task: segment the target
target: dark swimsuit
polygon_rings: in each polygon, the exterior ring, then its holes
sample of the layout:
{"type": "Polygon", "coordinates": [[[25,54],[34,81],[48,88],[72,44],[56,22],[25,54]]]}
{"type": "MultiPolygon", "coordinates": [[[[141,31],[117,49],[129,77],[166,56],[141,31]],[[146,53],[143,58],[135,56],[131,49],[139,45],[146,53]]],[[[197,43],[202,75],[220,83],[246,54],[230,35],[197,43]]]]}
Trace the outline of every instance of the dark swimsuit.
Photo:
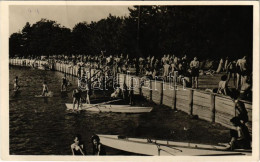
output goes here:
{"type": "Polygon", "coordinates": [[[76,92],[78,93],[74,93],[73,97],[77,100],[80,100],[81,95],[80,92],[76,92]]]}
{"type": "Polygon", "coordinates": [[[73,147],[74,155],[83,155],[80,150],[80,149],[77,150],[74,148],[73,147]]]}
{"type": "Polygon", "coordinates": [[[106,153],[105,149],[101,143],[99,143],[97,147],[95,146],[93,146],[93,155],[97,155],[99,150],[98,151],[99,144],[100,146],[100,154],[98,155],[106,155],[106,153]]]}
{"type": "Polygon", "coordinates": [[[66,82],[66,78],[62,78],[63,85],[66,85],[67,81],[66,82]]]}

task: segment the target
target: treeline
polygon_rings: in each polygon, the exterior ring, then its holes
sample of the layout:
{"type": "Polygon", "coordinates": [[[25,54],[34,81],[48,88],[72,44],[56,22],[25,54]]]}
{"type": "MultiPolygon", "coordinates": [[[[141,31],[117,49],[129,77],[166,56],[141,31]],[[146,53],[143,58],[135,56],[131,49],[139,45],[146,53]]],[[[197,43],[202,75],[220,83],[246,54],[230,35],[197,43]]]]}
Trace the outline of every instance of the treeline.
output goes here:
{"type": "Polygon", "coordinates": [[[185,54],[189,57],[197,56],[201,59],[210,58],[216,58],[229,56],[231,58],[238,58],[244,55],[252,56],[253,18],[253,8],[250,6],[135,6],[129,9],[131,15],[123,17],[108,15],[108,17],[97,22],[80,22],[74,26],[72,30],[60,25],[55,21],[42,19],[34,24],[27,23],[21,31],[11,35],[9,39],[10,57],[17,56],[65,55],[69,56],[74,55],[92,55],[99,54],[104,50],[106,55],[127,54],[131,57],[152,55],[150,56],[160,57],[165,54],[173,54],[177,56],[181,56],[185,54]]]}

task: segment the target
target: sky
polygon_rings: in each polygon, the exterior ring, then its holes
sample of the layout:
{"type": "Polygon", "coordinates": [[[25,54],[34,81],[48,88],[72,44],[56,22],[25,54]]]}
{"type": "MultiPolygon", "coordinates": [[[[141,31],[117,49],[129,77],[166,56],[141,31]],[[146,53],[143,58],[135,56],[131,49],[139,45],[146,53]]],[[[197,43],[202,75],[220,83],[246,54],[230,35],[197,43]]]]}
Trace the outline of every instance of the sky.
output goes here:
{"type": "Polygon", "coordinates": [[[14,5],[9,7],[9,34],[11,34],[22,30],[26,23],[27,22],[33,24],[38,21],[44,18],[55,21],[62,26],[68,27],[68,28],[72,29],[77,23],[81,22],[86,21],[86,22],[97,21],[103,18],[106,18],[110,13],[115,16],[128,16],[129,14],[128,7],[132,6],[65,6],[53,6],[45,5],[47,6],[31,5],[22,6],[14,5]]]}

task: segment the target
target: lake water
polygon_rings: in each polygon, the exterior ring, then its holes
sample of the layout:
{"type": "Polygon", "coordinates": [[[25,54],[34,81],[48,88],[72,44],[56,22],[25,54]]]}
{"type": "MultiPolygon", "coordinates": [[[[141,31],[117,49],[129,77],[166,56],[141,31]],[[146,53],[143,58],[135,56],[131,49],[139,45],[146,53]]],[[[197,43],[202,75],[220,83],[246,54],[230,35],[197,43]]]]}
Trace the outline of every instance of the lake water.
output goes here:
{"type": "MultiPolygon", "coordinates": [[[[9,82],[10,100],[9,112],[10,120],[10,154],[17,155],[71,155],[70,145],[73,143],[73,136],[80,133],[86,147],[87,154],[92,155],[92,146],[89,140],[93,134],[116,134],[125,135],[133,137],[144,137],[166,139],[172,139],[178,141],[191,141],[205,143],[215,144],[219,142],[227,142],[229,139],[229,130],[219,125],[213,125],[205,121],[190,119],[188,115],[180,111],[176,112],[166,107],[161,106],[146,102],[140,99],[138,103],[155,107],[151,113],[141,114],[102,113],[88,112],[82,112],[79,114],[73,113],[69,113],[66,109],[65,103],[72,103],[72,89],[77,87],[77,81],[75,77],[67,76],[72,83],[69,92],[63,93],[60,92],[62,73],[58,72],[38,70],[24,67],[17,67],[11,66],[9,71],[10,73],[10,84],[9,82]],[[47,80],[49,90],[53,92],[54,96],[50,98],[36,98],[33,96],[41,94],[43,80],[47,80]],[[15,76],[19,77],[20,90],[17,94],[12,90],[15,76]],[[183,129],[185,127],[190,128],[190,132],[188,135],[183,129]]],[[[107,154],[114,155],[135,155],[133,154],[115,150],[110,148],[106,148],[107,154]]],[[[91,101],[98,102],[98,99],[104,99],[104,92],[95,92],[95,95],[91,97],[91,101]]]]}

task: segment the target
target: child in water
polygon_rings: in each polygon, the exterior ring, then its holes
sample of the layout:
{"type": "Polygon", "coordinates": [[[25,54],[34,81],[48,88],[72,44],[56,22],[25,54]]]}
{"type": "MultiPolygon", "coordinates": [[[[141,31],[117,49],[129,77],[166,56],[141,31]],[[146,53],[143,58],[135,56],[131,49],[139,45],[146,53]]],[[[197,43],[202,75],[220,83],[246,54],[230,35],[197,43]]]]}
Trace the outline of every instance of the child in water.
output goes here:
{"type": "Polygon", "coordinates": [[[47,83],[45,80],[43,83],[43,87],[42,96],[47,96],[48,92],[48,88],[47,83]]]}
{"type": "Polygon", "coordinates": [[[20,87],[18,84],[18,76],[16,76],[14,80],[14,91],[18,91],[20,87]]]}

